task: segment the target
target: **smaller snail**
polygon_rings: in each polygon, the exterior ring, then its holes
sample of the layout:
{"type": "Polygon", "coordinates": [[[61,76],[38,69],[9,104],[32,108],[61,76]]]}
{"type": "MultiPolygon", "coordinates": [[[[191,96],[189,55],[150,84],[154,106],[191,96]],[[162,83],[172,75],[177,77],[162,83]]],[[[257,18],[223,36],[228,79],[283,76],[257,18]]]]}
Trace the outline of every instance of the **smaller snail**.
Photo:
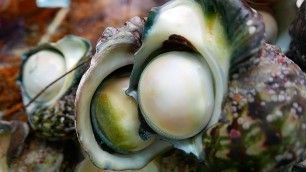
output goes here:
{"type": "Polygon", "coordinates": [[[29,122],[38,135],[53,140],[70,137],[74,134],[74,101],[76,89],[75,89],[84,70],[84,66],[79,67],[75,70],[74,70],[82,61],[86,59],[90,48],[90,43],[86,40],[82,38],[74,36],[67,36],[55,43],[48,43],[39,45],[23,55],[23,60],[20,73],[20,83],[22,90],[22,96],[29,122]]]}

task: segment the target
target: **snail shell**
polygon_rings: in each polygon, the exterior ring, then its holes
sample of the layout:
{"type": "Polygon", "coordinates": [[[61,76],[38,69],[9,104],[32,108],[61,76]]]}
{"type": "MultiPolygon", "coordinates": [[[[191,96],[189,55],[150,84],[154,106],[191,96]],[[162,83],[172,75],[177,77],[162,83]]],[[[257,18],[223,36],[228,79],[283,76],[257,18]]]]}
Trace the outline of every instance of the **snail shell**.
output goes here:
{"type": "Polygon", "coordinates": [[[203,150],[205,157],[205,161],[209,169],[220,170],[230,169],[240,171],[266,171],[285,170],[302,159],[305,153],[305,141],[306,127],[305,123],[306,119],[305,103],[306,99],[306,75],[301,71],[299,67],[284,55],[278,47],[266,44],[258,55],[247,62],[241,65],[239,69],[231,75],[231,80],[229,83],[229,91],[224,103],[223,116],[222,120],[215,126],[206,131],[203,137],[203,150]]]}

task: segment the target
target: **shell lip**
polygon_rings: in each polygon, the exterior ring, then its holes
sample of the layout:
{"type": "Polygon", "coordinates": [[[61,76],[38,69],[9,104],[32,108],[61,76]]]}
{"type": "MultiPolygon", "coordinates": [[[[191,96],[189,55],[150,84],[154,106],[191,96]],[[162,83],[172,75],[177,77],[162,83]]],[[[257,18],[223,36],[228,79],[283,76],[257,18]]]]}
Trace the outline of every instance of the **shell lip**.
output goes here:
{"type": "Polygon", "coordinates": [[[260,51],[264,42],[264,24],[259,15],[256,11],[251,9],[245,2],[238,0],[220,0],[208,1],[204,0],[190,1],[178,0],[168,2],[163,6],[152,9],[148,17],[144,30],[144,41],[141,48],[135,53],[135,62],[130,80],[130,84],[126,94],[133,97],[139,103],[137,92],[139,79],[142,72],[147,65],[156,55],[158,51],[165,45],[165,41],[169,40],[170,33],[180,36],[187,40],[185,43],[186,47],[190,41],[191,43],[190,49],[195,52],[199,52],[205,59],[208,63],[213,73],[213,79],[215,99],[214,111],[209,120],[208,124],[195,136],[182,140],[173,140],[159,135],[146,125],[142,125],[140,129],[140,135],[145,139],[153,137],[169,142],[176,147],[185,151],[194,153],[197,157],[202,151],[200,146],[188,147],[188,143],[198,142],[202,135],[204,130],[215,124],[220,118],[222,104],[223,98],[226,94],[228,76],[229,70],[234,70],[236,65],[248,59],[260,51]],[[220,23],[221,29],[215,31],[216,35],[221,33],[223,41],[219,44],[205,45],[202,44],[208,43],[206,39],[201,39],[197,42],[193,40],[189,33],[185,30],[177,31],[176,28],[157,31],[159,24],[154,24],[160,21],[164,22],[167,21],[165,16],[160,17],[162,12],[181,4],[186,5],[197,5],[200,9],[201,15],[199,19],[207,19],[209,27],[210,22],[216,18],[220,23]],[[220,48],[225,48],[225,53],[216,52],[212,45],[215,45],[220,48]],[[152,43],[154,39],[155,46],[146,45],[152,43]],[[149,39],[156,36],[162,38],[149,39]]]}
{"type": "MultiPolygon", "coordinates": [[[[54,46],[49,44],[50,43],[46,43],[42,44],[37,47],[33,48],[27,52],[22,55],[22,59],[23,59],[21,64],[21,68],[20,70],[21,72],[18,78],[17,77],[17,82],[23,87],[23,78],[22,71],[23,73],[25,63],[27,62],[30,56],[39,52],[43,50],[51,51],[56,53],[60,55],[63,59],[64,58],[64,54],[55,47],[54,46]]],[[[30,99],[33,98],[24,90],[23,92],[25,96],[26,96],[30,99]]],[[[43,104],[44,103],[48,101],[42,101],[36,100],[35,102],[39,104],[43,104]]]]}
{"type": "MultiPolygon", "coordinates": [[[[118,148],[112,144],[108,137],[105,134],[102,128],[99,126],[98,121],[96,117],[92,112],[92,108],[90,111],[90,113],[91,123],[96,141],[98,142],[102,142],[103,144],[100,145],[102,149],[104,149],[108,151],[112,153],[127,154],[131,152],[118,148]]],[[[99,87],[105,83],[106,82],[108,82],[118,77],[127,76],[125,75],[130,75],[130,73],[132,69],[132,64],[128,64],[128,65],[122,67],[114,71],[106,77],[103,81],[99,86],[99,87]]]]}
{"type": "Polygon", "coordinates": [[[164,136],[160,135],[153,130],[152,129],[146,122],[141,122],[141,125],[139,130],[139,134],[142,139],[145,140],[150,139],[148,138],[153,137],[159,140],[165,141],[166,142],[172,145],[176,148],[182,150],[187,153],[190,154],[190,153],[196,156],[200,161],[204,161],[203,155],[201,155],[202,150],[202,139],[203,131],[204,131],[206,127],[205,125],[204,129],[197,134],[189,138],[177,140],[175,139],[171,139],[164,136]]]}

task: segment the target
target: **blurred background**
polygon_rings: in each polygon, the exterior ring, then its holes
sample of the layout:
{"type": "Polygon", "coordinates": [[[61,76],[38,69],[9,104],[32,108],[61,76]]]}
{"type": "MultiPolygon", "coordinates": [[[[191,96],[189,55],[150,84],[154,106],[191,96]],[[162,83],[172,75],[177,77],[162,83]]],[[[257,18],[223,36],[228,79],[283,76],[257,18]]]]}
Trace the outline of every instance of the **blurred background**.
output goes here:
{"type": "Polygon", "coordinates": [[[0,90],[0,115],[6,118],[15,118],[12,114],[22,107],[19,87],[17,86],[15,81],[18,77],[22,54],[32,48],[42,43],[50,42],[54,42],[62,38],[67,35],[76,35],[88,39],[94,48],[96,43],[104,29],[109,26],[121,26],[126,21],[134,16],[146,17],[150,9],[155,6],[163,4],[167,0],[71,0],[73,1],[65,0],[0,0],[0,90]],[[66,1],[68,3],[57,3],[66,1]],[[44,7],[37,7],[39,5],[44,7]],[[68,7],[59,8],[64,6],[68,7]]]}
{"type": "MultiPolygon", "coordinates": [[[[89,39],[94,46],[102,31],[108,26],[119,26],[121,25],[130,18],[137,15],[143,17],[147,16],[149,10],[153,7],[164,3],[167,0],[73,0],[68,8],[39,8],[35,0],[0,0],[0,53],[2,56],[6,55],[17,56],[28,48],[43,42],[55,41],[66,35],[72,34],[89,39]]],[[[47,0],[49,6],[51,1],[56,5],[56,0],[47,0]]],[[[41,0],[36,1],[40,2],[41,0]]]]}

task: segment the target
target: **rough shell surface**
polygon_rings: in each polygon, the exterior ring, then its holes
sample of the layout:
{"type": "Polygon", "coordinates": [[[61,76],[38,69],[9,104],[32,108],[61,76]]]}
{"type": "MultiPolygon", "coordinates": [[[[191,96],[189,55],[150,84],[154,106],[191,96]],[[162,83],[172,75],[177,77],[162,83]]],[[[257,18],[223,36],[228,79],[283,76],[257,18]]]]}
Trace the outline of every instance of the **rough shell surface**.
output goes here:
{"type": "Polygon", "coordinates": [[[67,138],[76,137],[75,133],[74,120],[74,110],[75,108],[74,103],[76,90],[76,86],[66,95],[65,95],[52,106],[38,109],[34,111],[33,115],[30,115],[28,118],[29,121],[36,134],[40,137],[46,138],[50,140],[64,139],[67,138]]]}
{"type": "Polygon", "coordinates": [[[277,47],[266,44],[258,55],[239,67],[238,71],[232,74],[229,86],[229,91],[224,103],[223,118],[217,125],[209,129],[203,136],[203,148],[205,161],[210,169],[217,170],[264,171],[270,171],[283,169],[295,162],[300,160],[305,153],[306,115],[306,77],[299,67],[286,57],[277,47]]]}

